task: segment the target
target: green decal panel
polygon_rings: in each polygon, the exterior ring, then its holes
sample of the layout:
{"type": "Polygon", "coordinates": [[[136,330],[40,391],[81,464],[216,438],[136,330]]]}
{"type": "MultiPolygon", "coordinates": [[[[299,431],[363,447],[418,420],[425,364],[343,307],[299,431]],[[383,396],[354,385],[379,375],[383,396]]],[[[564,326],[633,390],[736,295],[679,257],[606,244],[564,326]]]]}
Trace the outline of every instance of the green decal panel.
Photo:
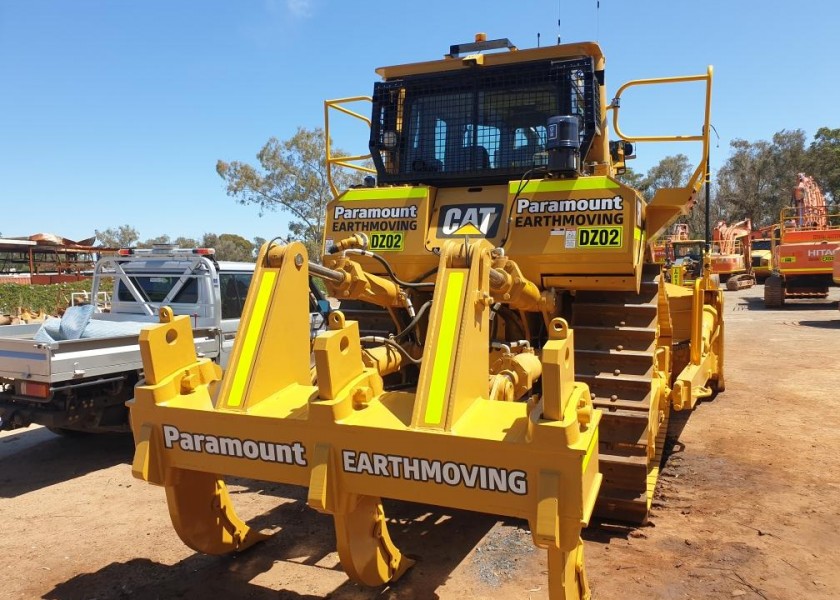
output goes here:
{"type": "Polygon", "coordinates": [[[370,246],[370,250],[379,252],[388,251],[394,251],[398,252],[404,250],[405,236],[404,232],[381,232],[369,234],[370,246]]]}
{"type": "Polygon", "coordinates": [[[578,229],[577,244],[579,248],[621,248],[623,245],[623,227],[586,227],[578,229]]]}

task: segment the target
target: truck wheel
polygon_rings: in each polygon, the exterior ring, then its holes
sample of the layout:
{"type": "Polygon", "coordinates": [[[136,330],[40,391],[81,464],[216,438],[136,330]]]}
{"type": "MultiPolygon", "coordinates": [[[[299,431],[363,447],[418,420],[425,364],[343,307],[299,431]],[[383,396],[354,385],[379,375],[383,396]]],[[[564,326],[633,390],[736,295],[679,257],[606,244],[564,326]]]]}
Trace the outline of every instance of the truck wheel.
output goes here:
{"type": "Polygon", "coordinates": [[[764,303],[766,308],[781,308],[784,304],[784,289],[782,279],[777,275],[772,275],[765,280],[764,289],[764,303]]]}

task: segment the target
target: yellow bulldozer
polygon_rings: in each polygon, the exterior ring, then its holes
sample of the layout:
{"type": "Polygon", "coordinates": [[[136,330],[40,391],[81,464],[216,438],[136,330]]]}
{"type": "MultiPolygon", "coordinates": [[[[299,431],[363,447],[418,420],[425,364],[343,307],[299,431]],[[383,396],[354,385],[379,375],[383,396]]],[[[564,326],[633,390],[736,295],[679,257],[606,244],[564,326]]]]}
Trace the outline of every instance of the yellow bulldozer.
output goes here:
{"type": "Polygon", "coordinates": [[[339,558],[350,579],[373,587],[395,581],[413,563],[391,542],[382,497],[526,519],[536,545],[547,550],[550,598],[589,598],[580,533],[594,515],[636,523],[647,519],[671,409],[688,409],[723,386],[723,298],[707,273],[689,288],[667,284],[651,258],[651,242],[692,205],[706,175],[712,73],[629,82],[607,102],[604,55],[595,42],[518,50],[508,40],[477,39],[451,48],[443,59],[378,69],[370,118],[350,108],[357,97],[326,102],[328,141],[331,113],[360,118],[370,125],[370,156],[327,156],[328,171],[349,165],[370,173],[361,186],[338,191],[328,206],[322,263],[313,262],[301,243],[266,244],[261,249],[228,371],[195,356],[188,320],[161,309],[161,324],[142,333],[145,378],[130,405],[136,449],[132,470],[137,478],[165,487],[172,523],[184,543],[198,551],[215,555],[244,549],[265,537],[237,518],[223,480],[228,475],[307,486],[310,507],[333,515],[339,558]],[[705,113],[690,135],[631,137],[619,129],[621,94],[632,86],[701,82],[705,88],[705,113]],[[650,203],[616,177],[632,154],[634,142],[690,141],[702,144],[702,157],[686,188],[660,189],[650,203]],[[319,277],[341,306],[327,317],[328,331],[309,336],[308,278],[319,277]],[[619,139],[608,140],[609,115],[619,139]]]}

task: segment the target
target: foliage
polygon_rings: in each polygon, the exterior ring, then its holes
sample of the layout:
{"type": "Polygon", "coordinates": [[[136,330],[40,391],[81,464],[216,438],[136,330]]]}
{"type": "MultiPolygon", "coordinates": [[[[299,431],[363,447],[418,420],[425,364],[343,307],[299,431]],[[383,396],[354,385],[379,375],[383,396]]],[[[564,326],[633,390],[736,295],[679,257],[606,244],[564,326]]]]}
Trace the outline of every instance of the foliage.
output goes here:
{"type": "MultiPolygon", "coordinates": [[[[45,311],[51,314],[57,314],[59,310],[69,306],[72,292],[91,291],[92,279],[78,282],[43,285],[24,285],[8,283],[0,283],[0,313],[7,314],[17,314],[18,309],[34,311],[45,311]]],[[[104,291],[110,291],[113,285],[111,281],[103,280],[100,287],[104,291]]]]}
{"type": "Polygon", "coordinates": [[[678,154],[673,156],[668,156],[662,159],[660,163],[651,168],[642,182],[641,190],[643,194],[648,200],[652,199],[658,189],[680,187],[685,186],[692,172],[692,168],[687,156],[683,154],[678,154]]]}
{"type": "Polygon", "coordinates": [[[829,196],[835,204],[840,204],[840,128],[831,129],[824,127],[818,130],[808,150],[808,171],[817,181],[823,192],[829,196]]]}
{"type": "MultiPolygon", "coordinates": [[[[266,211],[277,210],[292,215],[288,226],[289,234],[284,240],[300,240],[306,245],[313,260],[317,260],[320,254],[327,203],[333,198],[327,179],[325,136],[323,129],[298,128],[296,133],[288,140],[269,139],[257,155],[258,167],[240,161],[226,162],[219,159],[215,170],[225,182],[227,194],[243,205],[256,205],[261,217],[266,211]]],[[[335,186],[342,191],[362,178],[337,168],[333,173],[335,186]]],[[[332,149],[335,154],[345,154],[340,150],[332,149]]]]}
{"type": "Polygon", "coordinates": [[[125,247],[131,247],[139,241],[139,234],[136,229],[127,224],[114,228],[109,228],[103,231],[95,230],[95,235],[100,244],[107,247],[114,247],[118,248],[125,247]]]}
{"type": "Polygon", "coordinates": [[[233,261],[253,262],[254,258],[254,243],[239,235],[226,233],[219,235],[211,233],[205,233],[200,246],[215,248],[216,252],[216,260],[233,261]]]}
{"type": "MultiPolygon", "coordinates": [[[[717,173],[711,196],[711,225],[722,219],[730,224],[746,218],[751,219],[754,228],[766,226],[777,221],[782,208],[789,205],[797,174],[801,172],[814,176],[829,200],[837,203],[840,198],[840,129],[824,128],[818,130],[810,146],[806,148],[806,137],[802,130],[782,130],[773,135],[771,140],[749,141],[735,138],[730,144],[730,155],[717,173]]],[[[684,184],[690,174],[689,160],[684,155],[669,156],[649,170],[644,179],[634,172],[624,179],[642,192],[647,199],[651,199],[656,189],[684,184]]],[[[705,232],[705,186],[700,189],[694,209],[680,221],[688,223],[692,236],[702,238],[705,232]]]]}
{"type": "Polygon", "coordinates": [[[730,143],[732,153],[717,175],[718,193],[724,220],[736,221],[746,218],[751,219],[754,227],[762,227],[777,221],[781,208],[789,204],[792,190],[796,182],[796,173],[807,170],[807,159],[805,147],[805,133],[801,130],[776,132],[771,141],[760,140],[755,142],[737,139],[730,143]]]}
{"type": "Polygon", "coordinates": [[[642,192],[644,183],[644,177],[642,174],[638,173],[628,166],[624,173],[618,174],[616,177],[619,181],[632,188],[642,192]]]}

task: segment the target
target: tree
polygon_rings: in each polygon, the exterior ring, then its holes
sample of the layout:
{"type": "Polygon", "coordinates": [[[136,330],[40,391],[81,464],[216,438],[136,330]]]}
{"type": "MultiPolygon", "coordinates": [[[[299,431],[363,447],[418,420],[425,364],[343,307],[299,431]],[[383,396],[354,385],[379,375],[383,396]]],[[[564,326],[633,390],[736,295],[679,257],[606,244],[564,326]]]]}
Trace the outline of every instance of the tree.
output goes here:
{"type": "Polygon", "coordinates": [[[643,193],[644,176],[629,167],[627,167],[624,173],[621,173],[615,176],[619,181],[630,187],[643,193]]]}
{"type": "Polygon", "coordinates": [[[175,239],[172,243],[176,246],[180,248],[196,248],[200,246],[199,242],[192,238],[180,236],[175,238],[175,239]]]}
{"type": "Polygon", "coordinates": [[[138,243],[137,246],[139,248],[151,248],[157,244],[171,244],[170,235],[163,234],[165,235],[158,236],[154,238],[147,239],[146,241],[138,243]]]}
{"type": "Polygon", "coordinates": [[[840,129],[830,129],[822,126],[817,132],[809,147],[807,160],[809,173],[816,179],[822,190],[836,204],[840,204],[840,129]]]}
{"type": "Polygon", "coordinates": [[[139,234],[136,229],[127,224],[114,228],[109,228],[103,231],[95,230],[95,237],[104,247],[130,247],[135,244],[139,239],[139,234]]]}
{"type": "Polygon", "coordinates": [[[659,188],[672,188],[685,186],[692,172],[691,166],[688,157],[683,154],[678,154],[673,156],[668,156],[664,158],[656,165],[649,170],[645,178],[641,181],[640,190],[647,199],[651,200],[659,188]]]}
{"type": "MultiPolygon", "coordinates": [[[[648,170],[647,174],[643,177],[633,173],[633,184],[648,201],[652,200],[657,190],[661,189],[683,187],[687,185],[688,181],[694,170],[687,155],[681,154],[665,157],[656,165],[648,170]]],[[[703,238],[705,234],[705,187],[701,187],[695,200],[695,205],[688,215],[679,218],[677,222],[689,224],[690,235],[694,238],[703,238]]]]}
{"type": "Polygon", "coordinates": [[[267,241],[266,239],[258,236],[253,238],[254,250],[254,255],[253,257],[255,261],[260,249],[267,241]]]}
{"type": "Polygon", "coordinates": [[[754,142],[738,139],[730,143],[732,153],[718,173],[717,180],[719,198],[725,220],[732,221],[750,218],[755,228],[768,225],[778,220],[781,208],[789,204],[792,189],[796,182],[796,173],[806,169],[805,136],[803,130],[783,131],[775,133],[771,141],[761,140],[754,142]]]}
{"type": "Polygon", "coordinates": [[[240,235],[226,233],[219,235],[211,233],[205,233],[200,246],[215,248],[217,260],[234,261],[253,262],[254,258],[254,244],[240,235]]]}
{"type": "MultiPolygon", "coordinates": [[[[217,160],[216,171],[225,182],[227,194],[243,205],[256,205],[261,217],[266,211],[275,210],[288,213],[292,218],[288,225],[289,233],[287,239],[300,240],[306,245],[313,260],[319,260],[327,203],[333,199],[327,178],[325,143],[324,131],[320,128],[308,129],[300,127],[290,139],[282,141],[272,136],[257,154],[259,167],[237,161],[229,162],[217,160]]],[[[342,191],[358,181],[361,177],[342,169],[334,169],[333,174],[336,187],[342,191]]],[[[332,150],[337,154],[346,154],[340,150],[332,150]]]]}

